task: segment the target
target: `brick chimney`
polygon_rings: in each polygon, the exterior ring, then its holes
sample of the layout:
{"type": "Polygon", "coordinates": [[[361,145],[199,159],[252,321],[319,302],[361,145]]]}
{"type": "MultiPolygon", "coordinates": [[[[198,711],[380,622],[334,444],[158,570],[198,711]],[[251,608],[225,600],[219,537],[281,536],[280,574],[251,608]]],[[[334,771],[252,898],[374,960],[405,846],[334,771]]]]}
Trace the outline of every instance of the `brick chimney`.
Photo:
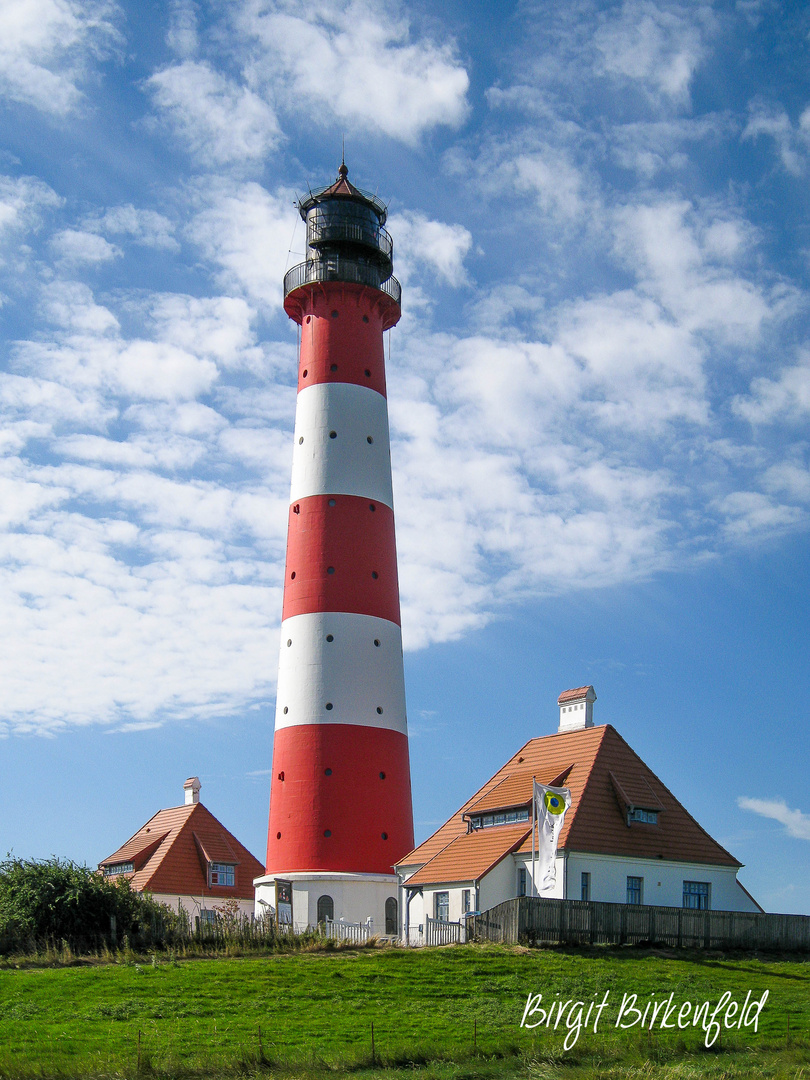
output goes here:
{"type": "Polygon", "coordinates": [[[585,686],[564,691],[558,698],[558,703],[560,710],[558,733],[580,730],[594,726],[593,715],[593,704],[596,700],[596,696],[593,686],[585,686]]]}
{"type": "Polygon", "coordinates": [[[199,803],[199,793],[201,788],[201,784],[199,778],[195,776],[186,780],[184,784],[185,805],[190,805],[199,803]]]}

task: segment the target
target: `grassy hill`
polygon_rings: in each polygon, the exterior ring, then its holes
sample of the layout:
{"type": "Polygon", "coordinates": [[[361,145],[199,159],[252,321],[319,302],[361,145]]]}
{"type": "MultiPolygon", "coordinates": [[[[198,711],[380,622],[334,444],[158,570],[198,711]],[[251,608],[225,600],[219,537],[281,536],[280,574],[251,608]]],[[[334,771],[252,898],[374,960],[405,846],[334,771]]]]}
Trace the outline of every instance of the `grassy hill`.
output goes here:
{"type": "Polygon", "coordinates": [[[623,1077],[806,1077],[810,1080],[810,963],[794,960],[770,961],[746,957],[648,952],[631,949],[551,950],[469,946],[427,950],[376,949],[204,960],[124,959],[117,963],[79,963],[66,967],[6,966],[0,970],[0,1076],[16,1078],[160,1075],[210,1078],[271,1070],[275,1076],[390,1075],[394,1069],[426,1077],[618,1078],[623,1077]],[[709,1050],[702,1023],[662,1031],[659,1018],[652,1030],[614,1025],[625,994],[635,994],[638,1009],[672,998],[671,1020],[683,1003],[716,1005],[727,991],[729,1003],[759,1000],[769,992],[754,1027],[724,1029],[709,1050]],[[530,993],[539,1008],[568,1001],[559,1023],[528,1030],[519,1026],[530,993]],[[597,1004],[609,996],[596,1029],[575,1031],[576,1001],[597,1004]]]}

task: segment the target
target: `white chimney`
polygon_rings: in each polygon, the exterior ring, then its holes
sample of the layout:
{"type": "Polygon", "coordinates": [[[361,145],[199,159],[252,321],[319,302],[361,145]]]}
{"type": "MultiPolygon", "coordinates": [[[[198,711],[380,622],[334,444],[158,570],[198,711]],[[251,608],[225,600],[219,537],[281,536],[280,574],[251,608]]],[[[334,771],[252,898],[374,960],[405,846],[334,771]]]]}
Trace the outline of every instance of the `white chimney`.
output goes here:
{"type": "Polygon", "coordinates": [[[592,686],[584,686],[579,688],[567,690],[558,697],[558,704],[560,708],[560,715],[558,733],[580,730],[594,726],[593,717],[593,704],[597,698],[592,686]]]}
{"type": "Polygon", "coordinates": [[[201,788],[201,784],[199,778],[195,776],[188,779],[184,782],[185,805],[190,805],[199,803],[199,793],[201,788]]]}

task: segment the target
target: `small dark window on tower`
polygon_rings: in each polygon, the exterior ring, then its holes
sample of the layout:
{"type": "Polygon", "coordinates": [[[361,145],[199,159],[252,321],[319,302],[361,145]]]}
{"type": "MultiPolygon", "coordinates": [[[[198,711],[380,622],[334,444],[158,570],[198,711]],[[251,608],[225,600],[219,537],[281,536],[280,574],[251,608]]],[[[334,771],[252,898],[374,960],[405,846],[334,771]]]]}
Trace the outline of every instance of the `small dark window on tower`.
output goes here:
{"type": "Polygon", "coordinates": [[[369,509],[371,512],[375,512],[376,508],[375,504],[371,503],[369,505],[369,509]]]}
{"type": "Polygon", "coordinates": [[[388,834],[385,832],[384,831],[381,835],[382,840],[384,840],[384,841],[388,839],[388,834]]]}
{"type": "Polygon", "coordinates": [[[278,779],[283,782],[284,780],[284,775],[285,775],[283,771],[280,771],[278,775],[278,779]]]}
{"type": "Polygon", "coordinates": [[[291,580],[294,580],[296,575],[295,571],[292,571],[290,575],[291,580]]]}
{"type": "Polygon", "coordinates": [[[335,568],[331,566],[327,568],[327,573],[330,574],[334,574],[335,572],[335,568]]]}
{"type": "Polygon", "coordinates": [[[373,442],[373,437],[369,435],[368,437],[367,435],[367,442],[368,444],[372,444],[373,442]]]}
{"type": "Polygon", "coordinates": [[[328,506],[333,508],[336,504],[336,500],[332,498],[331,497],[328,501],[328,506]]]}
{"type": "Polygon", "coordinates": [[[379,576],[377,571],[372,571],[372,575],[371,575],[374,580],[377,580],[379,576]]]}
{"type": "Polygon", "coordinates": [[[286,645],[287,643],[287,647],[291,647],[292,643],[292,639],[288,639],[286,645]]]}
{"type": "Polygon", "coordinates": [[[288,714],[288,708],[286,705],[283,709],[283,713],[284,715],[288,714]]]}
{"type": "Polygon", "coordinates": [[[379,774],[379,778],[382,780],[384,780],[386,776],[385,772],[381,771],[379,774]]]}
{"type": "Polygon", "coordinates": [[[365,375],[368,379],[369,378],[371,377],[371,373],[370,369],[365,369],[365,375]]]}
{"type": "Polygon", "coordinates": [[[331,776],[332,774],[332,769],[330,768],[326,768],[325,771],[325,775],[327,776],[331,776]]]}
{"type": "Polygon", "coordinates": [[[377,706],[376,710],[377,714],[383,715],[383,709],[381,706],[377,706]]]}
{"type": "Polygon", "coordinates": [[[324,837],[328,838],[331,837],[331,830],[327,829],[323,832],[324,837]]]}
{"type": "Polygon", "coordinates": [[[330,313],[332,318],[337,318],[339,314],[338,310],[334,310],[330,313]]]}
{"type": "Polygon", "coordinates": [[[333,703],[329,702],[327,702],[325,706],[325,707],[327,711],[331,711],[333,708],[333,703]]]}
{"type": "Polygon", "coordinates": [[[326,640],[327,642],[331,642],[334,640],[334,636],[331,634],[327,634],[326,636],[326,640]]]}
{"type": "Polygon", "coordinates": [[[311,315],[308,315],[306,318],[306,322],[309,324],[311,321],[311,315]]]}
{"type": "Polygon", "coordinates": [[[381,644],[379,639],[374,639],[374,646],[376,647],[380,647],[380,643],[381,644]]]}
{"type": "Polygon", "coordinates": [[[301,373],[301,378],[305,379],[309,373],[305,367],[304,369],[301,373]]]}
{"type": "Polygon", "coordinates": [[[337,372],[338,368],[338,365],[334,363],[330,365],[330,371],[333,372],[337,372]]]}
{"type": "Polygon", "coordinates": [[[281,832],[277,832],[277,839],[281,840],[281,832]]]}
{"type": "Polygon", "coordinates": [[[298,441],[300,446],[302,443],[303,445],[304,438],[303,436],[300,436],[298,441]]]}
{"type": "Polygon", "coordinates": [[[337,436],[337,432],[333,430],[329,432],[329,435],[330,439],[335,439],[337,436]]]}
{"type": "Polygon", "coordinates": [[[362,316],[364,324],[369,322],[369,319],[367,315],[362,316]]]}

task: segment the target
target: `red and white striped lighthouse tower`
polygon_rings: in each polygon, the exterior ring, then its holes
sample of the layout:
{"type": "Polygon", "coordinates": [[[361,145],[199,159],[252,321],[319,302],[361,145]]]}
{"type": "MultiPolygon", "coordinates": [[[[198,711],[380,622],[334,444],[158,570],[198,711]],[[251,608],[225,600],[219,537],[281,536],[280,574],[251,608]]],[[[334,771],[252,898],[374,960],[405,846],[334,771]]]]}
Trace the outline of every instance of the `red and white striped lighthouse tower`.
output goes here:
{"type": "Polygon", "coordinates": [[[271,788],[266,876],[256,881],[258,903],[300,926],[342,917],[351,923],[373,919],[375,932],[397,933],[397,887],[392,865],[414,846],[383,343],[383,333],[399,321],[401,289],[393,274],[393,243],[385,228],[386,208],[377,198],[352,186],[342,163],[336,183],[301,200],[298,207],[307,229],[307,259],[285,275],[285,311],[301,327],[298,383],[271,788]]]}

